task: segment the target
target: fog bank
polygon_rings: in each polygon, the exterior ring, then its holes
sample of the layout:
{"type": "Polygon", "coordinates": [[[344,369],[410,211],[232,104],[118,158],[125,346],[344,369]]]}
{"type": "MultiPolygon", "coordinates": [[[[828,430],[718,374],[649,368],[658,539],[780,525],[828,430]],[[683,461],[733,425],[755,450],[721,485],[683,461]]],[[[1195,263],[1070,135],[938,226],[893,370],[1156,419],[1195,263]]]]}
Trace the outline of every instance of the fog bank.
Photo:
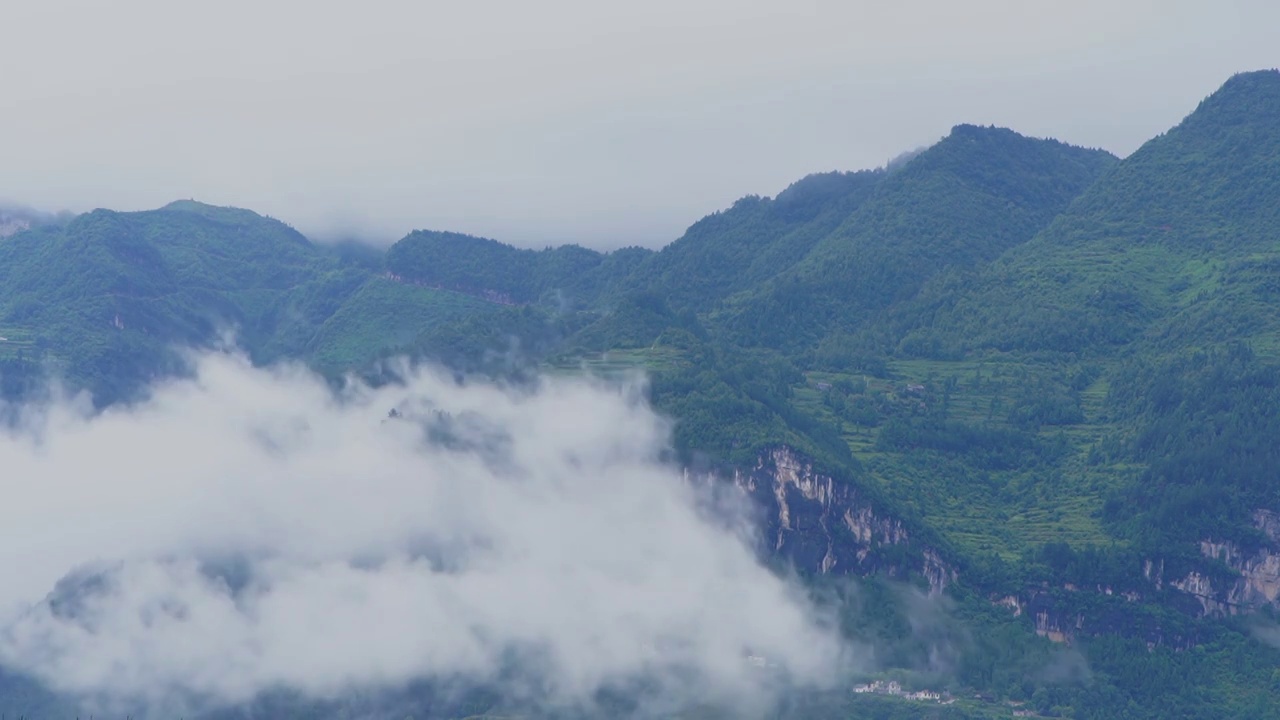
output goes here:
{"type": "Polygon", "coordinates": [[[0,662],[93,702],[191,708],[243,702],[267,689],[287,688],[317,698],[400,686],[414,679],[494,680],[515,662],[542,696],[558,703],[583,701],[604,686],[644,674],[674,692],[695,688],[704,699],[759,700],[760,670],[745,659],[752,653],[802,683],[826,684],[841,665],[843,650],[799,589],[762,567],[744,542],[740,517],[708,518],[694,490],[662,459],[670,426],[643,403],[637,387],[608,387],[577,379],[543,379],[535,389],[514,390],[425,371],[405,372],[404,383],[376,389],[355,385],[337,394],[300,366],[257,369],[236,354],[194,355],[195,378],[159,385],[148,402],[91,416],[84,403],[66,399],[23,409],[21,426],[0,434],[0,480],[7,500],[0,513],[9,541],[0,546],[0,662]]]}

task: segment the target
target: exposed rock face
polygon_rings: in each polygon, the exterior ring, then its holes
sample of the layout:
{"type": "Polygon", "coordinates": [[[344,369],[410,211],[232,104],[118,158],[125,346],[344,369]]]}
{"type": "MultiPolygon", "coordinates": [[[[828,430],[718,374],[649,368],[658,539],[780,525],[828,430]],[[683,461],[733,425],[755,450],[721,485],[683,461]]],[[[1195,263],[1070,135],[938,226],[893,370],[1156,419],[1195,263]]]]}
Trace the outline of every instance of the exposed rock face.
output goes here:
{"type": "MultiPolygon", "coordinates": [[[[1172,586],[1195,597],[1200,603],[1205,615],[1222,615],[1251,610],[1266,605],[1280,605],[1280,549],[1280,514],[1260,508],[1253,515],[1254,526],[1266,537],[1268,544],[1252,552],[1245,552],[1234,543],[1202,540],[1200,546],[1203,557],[1219,561],[1239,574],[1230,582],[1216,581],[1204,573],[1193,571],[1183,578],[1169,582],[1172,586]]],[[[1158,584],[1162,573],[1157,573],[1155,579],[1158,584]]]]}
{"type": "Polygon", "coordinates": [[[1074,634],[1084,628],[1083,616],[1077,615],[1074,623],[1065,625],[1060,618],[1054,617],[1049,610],[1041,610],[1035,614],[1034,622],[1036,633],[1056,643],[1070,643],[1074,638],[1074,634]]]}
{"type": "Polygon", "coordinates": [[[899,520],[881,515],[852,486],[815,471],[811,463],[788,447],[779,447],[763,453],[753,469],[734,471],[732,484],[752,499],[759,510],[760,543],[764,552],[789,559],[798,569],[818,574],[866,574],[882,570],[892,575],[919,573],[927,578],[932,592],[941,592],[957,575],[932,548],[914,546],[908,532],[899,520]],[[884,551],[889,548],[897,548],[890,558],[884,551]]]}
{"type": "Polygon", "coordinates": [[[1127,613],[1124,606],[1154,600],[1191,615],[1220,616],[1253,611],[1265,605],[1280,607],[1280,514],[1262,509],[1253,512],[1254,526],[1264,535],[1264,542],[1255,550],[1246,550],[1231,542],[1204,540],[1200,542],[1200,553],[1208,562],[1178,578],[1162,559],[1146,559],[1140,568],[1147,587],[1114,588],[1101,585],[1081,588],[1071,585],[1029,587],[1017,595],[990,598],[993,602],[1006,607],[1016,616],[1026,615],[1032,618],[1037,633],[1056,642],[1071,642],[1076,635],[1116,632],[1144,637],[1150,645],[1190,646],[1194,638],[1162,625],[1149,617],[1127,613]],[[1088,602],[1086,614],[1076,610],[1081,606],[1071,598],[1082,592],[1099,596],[1088,602]]]}
{"type": "MultiPolygon", "coordinates": [[[[1072,644],[1078,637],[1112,633],[1144,639],[1149,646],[1166,645],[1173,647],[1186,647],[1195,640],[1180,627],[1166,625],[1161,615],[1144,612],[1141,605],[1142,595],[1132,591],[1118,592],[1111,588],[1095,586],[1076,588],[1065,586],[1052,587],[1044,583],[1034,587],[1028,587],[1018,594],[991,598],[993,603],[1007,608],[1014,617],[1027,617],[1036,633],[1054,642],[1072,644]]],[[[1186,603],[1176,603],[1182,611],[1194,614],[1196,603],[1188,598],[1186,603]]]]}
{"type": "Polygon", "coordinates": [[[1164,568],[1165,564],[1163,559],[1155,561],[1149,559],[1144,561],[1143,573],[1145,578],[1153,583],[1157,590],[1163,589],[1163,582],[1164,568]]]}
{"type": "Polygon", "coordinates": [[[1017,595],[1008,595],[995,601],[997,604],[1010,609],[1013,613],[1014,617],[1020,617],[1023,613],[1023,601],[1017,595]]]}
{"type": "MultiPolygon", "coordinates": [[[[805,572],[828,575],[886,573],[892,576],[918,574],[927,577],[932,593],[940,592],[956,580],[956,572],[933,549],[915,542],[901,521],[878,512],[853,486],[816,471],[810,461],[784,445],[762,453],[753,468],[735,470],[730,478],[702,474],[698,480],[726,482],[751,500],[757,514],[758,543],[763,554],[786,559],[805,572]]],[[[1069,643],[1081,633],[1124,631],[1146,636],[1150,644],[1186,644],[1187,638],[1168,636],[1161,627],[1132,628],[1122,606],[1141,602],[1168,588],[1185,593],[1187,612],[1194,613],[1198,602],[1201,614],[1218,615],[1247,611],[1269,604],[1280,608],[1280,513],[1260,509],[1254,513],[1254,524],[1269,541],[1257,551],[1246,551],[1231,542],[1201,541],[1202,556],[1218,561],[1239,574],[1226,583],[1220,575],[1195,571],[1180,579],[1168,579],[1164,560],[1147,560],[1141,570],[1150,590],[1103,587],[1035,589],[990,600],[1009,609],[1015,616],[1030,616],[1037,633],[1053,641],[1069,643]],[[1100,609],[1097,617],[1070,610],[1058,594],[1096,593],[1113,601],[1108,609],[1100,609]]]]}

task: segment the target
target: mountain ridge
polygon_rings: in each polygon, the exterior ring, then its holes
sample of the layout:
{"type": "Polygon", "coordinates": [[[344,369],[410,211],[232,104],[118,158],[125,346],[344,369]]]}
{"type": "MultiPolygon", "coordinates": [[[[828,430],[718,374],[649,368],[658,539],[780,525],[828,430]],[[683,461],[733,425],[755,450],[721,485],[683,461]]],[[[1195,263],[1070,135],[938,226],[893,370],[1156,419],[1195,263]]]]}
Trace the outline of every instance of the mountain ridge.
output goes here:
{"type": "MultiPolygon", "coordinates": [[[[662,250],[626,249],[604,254],[572,245],[535,251],[450,232],[414,231],[378,258],[353,260],[253,211],[181,201],[140,213],[95,212],[0,239],[0,388],[21,398],[51,360],[107,403],[128,401],[154,377],[181,371],[172,344],[206,345],[221,326],[235,325],[255,362],[300,358],[331,376],[355,370],[378,382],[378,360],[402,353],[484,373],[649,371],[651,402],[676,420],[673,442],[684,466],[755,479],[797,507],[826,482],[858,508],[811,505],[811,525],[771,526],[797,566],[820,586],[847,569],[926,568],[914,548],[882,540],[902,529],[956,574],[945,591],[982,638],[958,662],[966,688],[1052,713],[1103,718],[1120,706],[1134,718],[1186,713],[1225,718],[1253,706],[1280,707],[1280,691],[1266,681],[1280,656],[1232,614],[1274,602],[1260,576],[1280,551],[1265,519],[1280,511],[1280,420],[1280,282],[1280,71],[1235,74],[1178,123],[1125,158],[990,126],[956,124],[945,139],[887,169],[810,174],[770,198],[749,196],[699,221],[662,250]],[[1020,673],[1017,659],[1047,653],[1050,641],[1074,642],[1095,669],[1093,685],[1060,685],[1020,673]],[[877,536],[841,514],[865,508],[889,529],[877,536]]],[[[876,617],[848,621],[909,643],[910,633],[876,625],[896,612],[887,601],[876,617]]],[[[1009,715],[980,703],[956,709],[958,718],[1009,715]]]]}

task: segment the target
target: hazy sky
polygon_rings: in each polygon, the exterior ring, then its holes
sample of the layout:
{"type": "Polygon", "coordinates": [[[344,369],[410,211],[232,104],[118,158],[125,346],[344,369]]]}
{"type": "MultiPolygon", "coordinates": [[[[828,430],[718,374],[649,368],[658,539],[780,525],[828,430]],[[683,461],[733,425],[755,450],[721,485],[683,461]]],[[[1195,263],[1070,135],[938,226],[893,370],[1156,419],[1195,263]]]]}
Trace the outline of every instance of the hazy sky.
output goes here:
{"type": "Polygon", "coordinates": [[[583,0],[437,2],[433,0],[230,0],[195,3],[166,0],[9,0],[0,49],[0,198],[52,209],[144,209],[185,197],[254,208],[315,234],[349,231],[391,240],[416,227],[460,230],[529,246],[570,241],[601,247],[667,243],[697,218],[749,192],[770,195],[809,172],[877,166],[898,152],[935,141],[957,122],[989,123],[1124,154],[1175,123],[1233,72],[1279,65],[1280,4],[1272,0],[870,1],[652,0],[622,4],[583,0]]]}

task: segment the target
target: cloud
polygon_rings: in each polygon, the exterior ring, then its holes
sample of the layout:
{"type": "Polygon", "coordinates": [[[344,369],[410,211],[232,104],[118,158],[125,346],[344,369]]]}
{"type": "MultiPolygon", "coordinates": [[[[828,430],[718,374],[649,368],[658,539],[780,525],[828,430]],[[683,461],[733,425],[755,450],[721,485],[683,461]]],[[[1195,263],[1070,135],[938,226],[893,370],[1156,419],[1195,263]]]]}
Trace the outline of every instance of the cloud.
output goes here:
{"type": "Polygon", "coordinates": [[[698,491],[664,461],[670,426],[642,402],[635,387],[609,387],[578,379],[544,379],[526,389],[457,381],[449,375],[406,370],[402,382],[377,389],[353,384],[338,393],[301,367],[255,368],[237,354],[196,355],[194,377],[157,386],[146,402],[90,415],[85,403],[64,399],[23,409],[21,422],[0,437],[0,469],[6,500],[0,510],[8,541],[0,547],[0,661],[62,692],[108,704],[202,707],[245,702],[268,690],[285,689],[318,699],[403,686],[413,680],[493,681],[514,667],[544,701],[583,702],[600,689],[644,677],[674,691],[696,689],[701,699],[759,698],[760,670],[743,658],[750,652],[799,683],[831,682],[845,651],[797,586],[766,571],[745,543],[743,521],[717,502],[713,518],[698,491]]]}

